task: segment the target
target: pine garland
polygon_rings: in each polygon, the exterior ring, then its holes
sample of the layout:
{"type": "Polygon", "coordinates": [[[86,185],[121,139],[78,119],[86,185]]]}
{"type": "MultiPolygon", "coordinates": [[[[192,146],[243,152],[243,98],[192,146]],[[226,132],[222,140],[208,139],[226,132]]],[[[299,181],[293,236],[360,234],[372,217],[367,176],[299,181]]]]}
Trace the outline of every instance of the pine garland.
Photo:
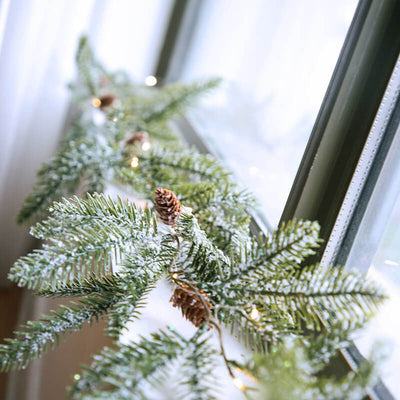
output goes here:
{"type": "MultiPolygon", "coordinates": [[[[116,348],[104,350],[95,357],[92,365],[84,367],[82,377],[70,390],[70,397],[78,399],[145,399],[149,388],[166,378],[166,365],[172,361],[181,368],[177,398],[190,399],[214,399],[213,364],[220,357],[237,387],[249,398],[251,389],[238,376],[237,368],[250,373],[262,383],[267,383],[265,368],[278,368],[266,359],[279,350],[286,357],[285,346],[295,339],[309,363],[318,359],[318,365],[298,374],[310,384],[298,387],[307,394],[325,393],[316,376],[354,330],[362,325],[374,312],[385,297],[379,289],[360,275],[340,267],[306,266],[305,261],[319,246],[319,225],[315,222],[294,220],[281,225],[277,230],[259,238],[252,237],[249,232],[250,215],[255,203],[252,195],[239,189],[224,168],[213,158],[185,148],[168,126],[168,120],[181,113],[192,100],[216,85],[217,79],[185,86],[178,84],[163,89],[147,88],[135,84],[123,73],[109,74],[95,58],[86,39],[82,37],[77,54],[78,80],[71,86],[78,111],[58,154],[41,169],[38,181],[19,214],[19,221],[46,218],[32,227],[31,234],[44,241],[43,247],[19,259],[10,270],[9,278],[21,286],[40,289],[38,295],[49,297],[79,297],[78,301],[66,306],[37,322],[29,322],[0,348],[0,370],[23,368],[66,335],[105,315],[108,322],[107,333],[115,339],[116,348]],[[174,304],[199,328],[191,339],[182,338],[171,326],[168,333],[162,331],[125,346],[118,341],[129,321],[139,317],[147,295],[163,277],[170,283],[174,304]],[[173,211],[163,203],[161,219],[170,223],[169,213],[174,211],[173,220],[168,227],[158,222],[156,213],[152,209],[142,210],[128,200],[114,199],[98,193],[107,181],[117,182],[138,196],[154,201],[153,193],[160,186],[163,194],[173,192],[173,211]],[[242,343],[252,349],[255,356],[246,363],[228,359],[223,344],[222,324],[230,328],[242,343]],[[80,184],[89,188],[86,197],[66,199],[80,184]],[[97,125],[88,116],[95,110],[105,117],[105,123],[97,125]],[[217,335],[219,348],[212,347],[208,338],[217,335]],[[129,140],[136,132],[147,132],[138,140],[129,140]],[[112,96],[105,107],[100,107],[103,98],[112,96]]],[[[327,376],[327,384],[342,388],[366,385],[351,378],[337,382],[327,376]]]]}

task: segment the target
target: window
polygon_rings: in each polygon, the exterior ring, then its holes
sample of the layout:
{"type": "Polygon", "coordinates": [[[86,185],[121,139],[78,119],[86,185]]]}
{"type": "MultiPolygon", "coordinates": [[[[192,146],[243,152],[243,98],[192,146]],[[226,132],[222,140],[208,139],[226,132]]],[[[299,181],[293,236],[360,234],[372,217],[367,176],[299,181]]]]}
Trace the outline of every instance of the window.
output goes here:
{"type": "Polygon", "coordinates": [[[367,326],[366,330],[360,337],[356,344],[364,355],[368,354],[371,348],[379,342],[385,346],[386,357],[382,379],[396,398],[400,398],[400,387],[398,383],[398,372],[400,356],[400,343],[398,335],[400,327],[400,315],[398,311],[400,306],[400,248],[399,244],[400,232],[400,133],[398,129],[396,136],[389,152],[364,216],[359,227],[356,237],[348,258],[347,265],[359,265],[363,268],[368,269],[368,275],[382,286],[390,299],[380,311],[373,323],[367,326]]]}
{"type": "Polygon", "coordinates": [[[202,8],[197,26],[182,69],[182,78],[189,80],[204,76],[217,75],[225,79],[222,88],[209,96],[201,108],[197,107],[188,118],[240,180],[258,196],[261,210],[271,226],[277,226],[314,122],[356,7],[356,1],[317,2],[313,1],[297,2],[253,1],[250,7],[244,7],[243,1],[225,1],[209,2],[202,8]]]}
{"type": "Polygon", "coordinates": [[[389,299],[372,323],[367,326],[355,343],[365,357],[379,343],[385,347],[386,358],[382,376],[384,382],[396,398],[400,396],[400,388],[398,384],[398,371],[400,356],[400,342],[398,338],[398,329],[400,329],[400,317],[398,311],[400,304],[400,248],[399,244],[400,230],[400,109],[399,95],[400,85],[400,62],[397,63],[359,162],[343,206],[325,253],[325,258],[337,259],[351,268],[353,266],[364,271],[383,288],[389,299]],[[348,205],[353,203],[355,207],[352,211],[348,205]]]}

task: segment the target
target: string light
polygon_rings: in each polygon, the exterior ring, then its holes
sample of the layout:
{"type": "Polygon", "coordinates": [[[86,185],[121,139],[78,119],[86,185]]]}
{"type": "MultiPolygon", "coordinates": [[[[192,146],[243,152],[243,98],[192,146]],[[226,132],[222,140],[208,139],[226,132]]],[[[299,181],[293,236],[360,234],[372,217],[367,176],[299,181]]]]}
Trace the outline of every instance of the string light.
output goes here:
{"type": "Polygon", "coordinates": [[[156,77],[151,75],[150,75],[145,78],[145,82],[146,86],[152,87],[156,85],[157,83],[158,82],[156,77]]]}
{"type": "Polygon", "coordinates": [[[143,151],[147,151],[150,150],[151,146],[151,143],[147,141],[142,144],[142,149],[143,151]]]}
{"type": "Polygon", "coordinates": [[[101,106],[101,100],[98,98],[93,98],[92,101],[92,105],[97,108],[101,106]]]}
{"type": "Polygon", "coordinates": [[[133,157],[132,158],[130,164],[131,167],[133,168],[137,168],[139,165],[139,158],[135,156],[133,157]]]}
{"type": "Polygon", "coordinates": [[[114,117],[113,120],[115,122],[119,121],[119,118],[118,117],[114,117]]]}
{"type": "Polygon", "coordinates": [[[257,320],[259,317],[259,310],[258,312],[257,308],[253,307],[250,314],[250,318],[253,320],[257,320]]]}
{"type": "Polygon", "coordinates": [[[173,279],[178,279],[179,276],[178,273],[173,273],[172,276],[173,279]]]}
{"type": "Polygon", "coordinates": [[[73,378],[74,378],[75,382],[76,381],[80,380],[81,376],[79,374],[75,374],[73,378]]]}
{"type": "Polygon", "coordinates": [[[242,391],[244,391],[246,387],[243,381],[239,378],[233,378],[233,383],[236,388],[242,391]]]}

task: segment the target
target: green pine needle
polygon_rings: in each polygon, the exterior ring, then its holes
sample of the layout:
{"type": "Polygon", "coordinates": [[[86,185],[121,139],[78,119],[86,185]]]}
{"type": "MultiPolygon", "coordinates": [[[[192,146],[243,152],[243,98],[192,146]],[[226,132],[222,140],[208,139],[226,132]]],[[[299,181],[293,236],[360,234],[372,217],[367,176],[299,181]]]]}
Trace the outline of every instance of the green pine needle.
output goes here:
{"type": "MultiPolygon", "coordinates": [[[[83,368],[82,378],[69,391],[74,399],[147,399],[167,379],[171,362],[178,370],[176,398],[202,400],[217,398],[213,376],[214,360],[220,355],[233,378],[231,366],[240,365],[237,361],[227,359],[220,341],[220,354],[208,345],[210,337],[203,332],[211,325],[220,333],[219,324],[224,325],[243,343],[257,353],[269,353],[269,358],[262,357],[242,366],[273,388],[275,376],[284,379],[284,369],[276,367],[286,356],[297,367],[304,361],[308,371],[298,368],[291,375],[305,392],[295,392],[288,384],[286,393],[303,393],[305,399],[330,394],[331,379],[315,378],[341,345],[347,344],[350,333],[374,313],[385,297],[378,288],[359,274],[340,267],[304,266],[320,245],[318,223],[299,220],[288,221],[272,232],[258,238],[252,237],[249,231],[250,218],[256,203],[252,195],[239,189],[223,166],[214,158],[186,148],[169,124],[172,118],[180,115],[203,94],[218,85],[219,80],[199,81],[189,85],[175,84],[162,88],[150,88],[135,83],[123,72],[109,73],[96,58],[86,37],[81,37],[76,58],[78,70],[77,80],[71,86],[77,110],[68,133],[56,155],[40,169],[37,182],[18,215],[18,222],[47,218],[31,228],[31,234],[44,242],[42,247],[19,259],[10,270],[9,278],[21,286],[40,289],[39,295],[47,297],[79,297],[76,301],[35,322],[29,322],[0,348],[0,370],[24,368],[62,338],[105,314],[108,318],[107,332],[117,341],[116,349],[104,349],[90,366],[83,368]],[[191,294],[181,300],[187,308],[197,302],[195,313],[203,313],[198,303],[202,300],[205,321],[192,338],[186,340],[172,329],[167,333],[161,331],[136,343],[124,345],[118,341],[130,322],[139,317],[148,294],[163,276],[172,284],[187,289],[191,294]],[[89,192],[101,191],[106,182],[120,183],[137,195],[153,200],[154,190],[161,187],[174,191],[183,206],[174,226],[159,225],[155,212],[139,210],[133,203],[95,193],[83,198],[64,199],[80,188],[89,192]],[[300,352],[285,351],[278,357],[279,344],[287,343],[287,337],[296,339],[305,348],[300,352]],[[93,108],[92,99],[111,93],[117,100],[107,107],[93,108]],[[148,131],[152,149],[131,140],[138,131],[148,131]],[[102,114],[104,124],[95,124],[94,113],[102,114]],[[138,158],[137,166],[131,164],[132,156],[138,158]],[[210,310],[203,296],[209,296],[210,310]]],[[[346,394],[357,393],[370,371],[363,367],[359,380],[348,376],[340,384],[346,394]]]]}
{"type": "Polygon", "coordinates": [[[51,316],[43,316],[41,320],[32,322],[30,320],[26,325],[22,326],[22,330],[15,332],[15,339],[5,339],[6,344],[0,345],[0,371],[6,371],[17,368],[25,368],[31,360],[41,356],[49,347],[53,348],[60,343],[61,338],[65,338],[67,332],[71,333],[81,329],[85,323],[91,323],[94,318],[97,321],[102,316],[115,304],[119,296],[112,293],[107,292],[94,296],[88,296],[78,302],[72,302],[70,306],[63,306],[57,311],[53,311],[51,316]]]}

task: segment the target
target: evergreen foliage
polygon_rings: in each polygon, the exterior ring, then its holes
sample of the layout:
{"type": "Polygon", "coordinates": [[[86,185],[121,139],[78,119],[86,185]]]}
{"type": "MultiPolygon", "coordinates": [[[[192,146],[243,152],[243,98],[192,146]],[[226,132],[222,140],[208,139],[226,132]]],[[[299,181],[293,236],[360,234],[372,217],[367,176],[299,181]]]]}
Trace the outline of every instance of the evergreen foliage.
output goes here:
{"type": "MultiPolygon", "coordinates": [[[[43,166],[38,173],[38,180],[31,193],[27,198],[17,218],[18,223],[41,220],[46,216],[46,211],[53,201],[72,194],[82,185],[85,192],[101,192],[105,181],[122,175],[122,171],[129,165],[130,154],[134,148],[126,144],[127,134],[145,130],[151,134],[153,144],[156,148],[164,143],[177,142],[178,138],[169,127],[168,123],[172,117],[182,114],[200,95],[218,85],[219,79],[195,82],[189,85],[175,84],[162,88],[150,88],[133,83],[123,73],[109,74],[95,58],[86,38],[82,37],[77,51],[78,79],[72,86],[77,109],[68,132],[57,155],[43,166]],[[118,99],[118,105],[99,111],[106,120],[104,126],[98,126],[93,118],[88,118],[86,111],[94,109],[90,100],[110,92],[118,99]]],[[[187,154],[180,159],[176,159],[176,154],[164,154],[163,149],[159,149],[145,157],[145,153],[141,151],[143,166],[149,165],[149,170],[142,171],[142,176],[155,175],[152,180],[157,180],[158,167],[170,166],[175,172],[196,174],[200,176],[212,176],[215,180],[221,173],[226,175],[214,160],[203,156],[198,164],[194,154],[187,154]]],[[[143,188],[137,187],[138,191],[143,193],[143,188]]]]}
{"type": "Polygon", "coordinates": [[[167,365],[176,360],[180,361],[179,371],[186,379],[182,381],[182,393],[176,395],[176,399],[194,399],[199,400],[212,398],[213,389],[205,383],[210,380],[213,364],[212,359],[216,352],[209,348],[207,341],[207,335],[203,334],[204,329],[200,329],[197,334],[187,340],[172,329],[167,333],[162,331],[152,334],[150,338],[144,338],[139,342],[126,345],[118,344],[117,349],[105,348],[100,354],[96,356],[92,365],[84,368],[83,375],[77,384],[71,387],[69,393],[70,397],[78,399],[148,399],[146,385],[156,386],[167,373],[167,365]]]}
{"type": "Polygon", "coordinates": [[[251,398],[255,400],[284,400],[288,399],[315,400],[359,400],[365,397],[366,390],[370,387],[372,382],[377,382],[377,372],[376,367],[379,363],[379,357],[373,353],[370,357],[371,362],[364,360],[359,366],[357,370],[348,373],[339,378],[334,376],[331,372],[324,369],[325,363],[321,364],[319,359],[313,356],[322,350],[316,345],[298,339],[293,341],[287,341],[275,351],[267,356],[259,354],[245,365],[240,365],[240,368],[257,378],[257,390],[251,398]]]}
{"type": "Polygon", "coordinates": [[[108,285],[113,281],[109,281],[108,284],[104,283],[104,290],[97,292],[95,296],[86,296],[81,299],[79,303],[74,302],[69,306],[62,306],[59,310],[55,311],[49,316],[43,316],[40,321],[30,321],[22,327],[22,330],[15,333],[16,337],[13,339],[6,339],[7,345],[0,345],[0,370],[5,371],[15,367],[21,368],[25,368],[32,359],[39,357],[46,351],[50,345],[53,349],[55,344],[59,344],[61,335],[65,338],[66,333],[80,330],[85,322],[91,323],[94,317],[97,320],[118,301],[121,295],[114,287],[108,285]]]}
{"type": "Polygon", "coordinates": [[[86,186],[88,192],[101,191],[104,183],[103,171],[106,171],[110,161],[109,155],[106,148],[98,141],[93,139],[82,139],[75,141],[71,141],[53,158],[42,166],[38,174],[38,181],[33,188],[32,192],[27,198],[17,218],[17,222],[23,222],[30,219],[34,214],[38,220],[47,215],[47,209],[54,200],[59,199],[64,195],[72,195],[81,183],[86,186]]]}
{"type": "MultiPolygon", "coordinates": [[[[284,380],[285,369],[279,363],[288,358],[295,365],[291,385],[284,383],[290,396],[308,395],[300,398],[319,398],[332,386],[357,390],[366,386],[370,371],[367,367],[358,375],[349,375],[341,381],[317,377],[342,344],[347,343],[350,334],[370,317],[384,298],[379,289],[359,274],[340,267],[306,266],[307,259],[319,246],[319,227],[317,222],[294,220],[281,225],[276,231],[256,238],[249,234],[250,215],[255,203],[252,195],[238,188],[224,168],[215,159],[185,148],[168,126],[170,118],[179,114],[198,96],[217,84],[216,79],[186,86],[178,84],[162,89],[148,88],[132,83],[124,73],[108,73],[95,58],[86,39],[82,37],[77,54],[78,80],[72,87],[78,111],[58,154],[42,167],[38,175],[38,182],[24,204],[18,218],[20,222],[48,216],[31,228],[31,234],[44,242],[43,247],[19,259],[10,270],[9,278],[21,286],[39,289],[38,295],[48,297],[79,297],[76,301],[35,322],[28,322],[0,347],[0,369],[23,368],[69,333],[81,329],[85,323],[107,316],[107,333],[115,339],[115,349],[106,348],[95,357],[92,365],[84,367],[82,377],[70,390],[70,397],[78,399],[148,399],[148,389],[157,387],[166,377],[167,364],[174,363],[180,370],[176,398],[199,400],[218,398],[212,378],[215,359],[222,359],[231,377],[236,378],[235,367],[252,374],[273,393],[276,378],[284,380]],[[118,341],[129,321],[139,317],[147,295],[161,278],[166,278],[172,288],[190,291],[204,306],[205,322],[190,339],[184,338],[171,327],[169,333],[161,331],[136,343],[123,344],[118,341]],[[183,209],[172,228],[161,225],[152,209],[142,210],[130,201],[111,198],[99,193],[107,181],[117,182],[140,197],[152,200],[154,190],[160,186],[173,190],[182,203],[183,209]],[[225,354],[221,324],[226,326],[256,355],[246,363],[229,360],[225,354]],[[112,93],[118,98],[115,105],[95,111],[90,101],[107,93],[112,93]],[[151,148],[127,141],[130,134],[144,130],[150,134],[151,148]],[[83,185],[87,193],[85,198],[64,198],[83,185]],[[90,117],[94,111],[106,119],[98,126],[90,117]],[[208,339],[214,334],[218,334],[219,348],[214,348],[208,339]],[[209,296],[211,308],[205,306],[201,292],[209,296]],[[288,342],[297,344],[288,349],[288,342]]],[[[286,398],[268,394],[271,399],[286,398]]],[[[247,398],[252,394],[243,386],[247,398]]]]}

